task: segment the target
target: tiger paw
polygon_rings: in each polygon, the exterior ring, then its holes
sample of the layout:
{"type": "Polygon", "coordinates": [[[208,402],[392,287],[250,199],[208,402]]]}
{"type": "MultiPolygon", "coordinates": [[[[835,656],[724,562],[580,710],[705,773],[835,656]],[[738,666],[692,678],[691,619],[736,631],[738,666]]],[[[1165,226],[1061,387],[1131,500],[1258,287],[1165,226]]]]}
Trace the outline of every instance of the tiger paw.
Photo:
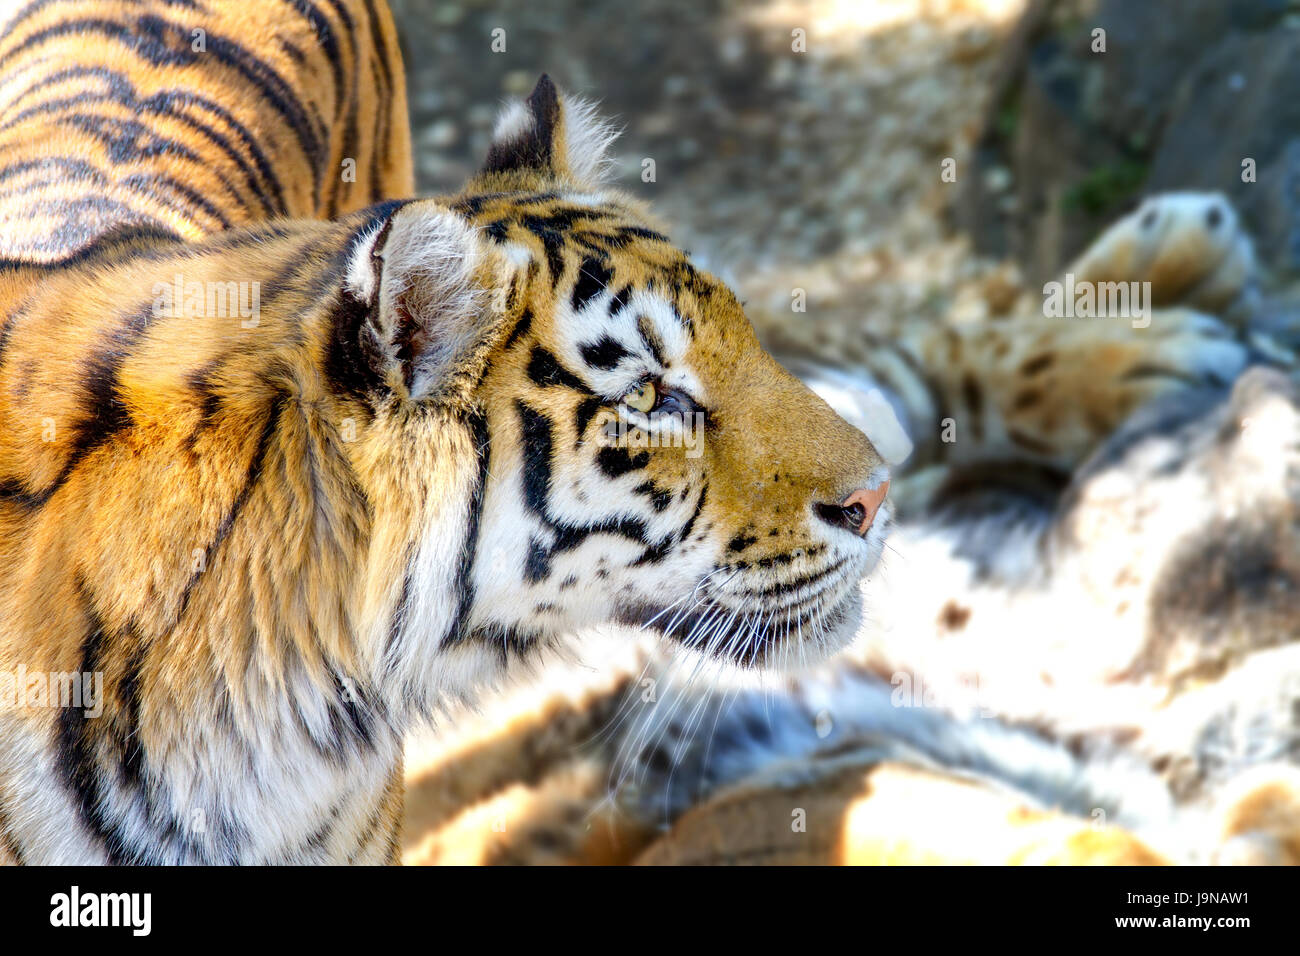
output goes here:
{"type": "Polygon", "coordinates": [[[1238,321],[1248,315],[1258,295],[1256,288],[1256,265],[1252,244],[1229,201],[1219,193],[1163,193],[1145,200],[1136,211],[1112,224],[1067,271],[1075,285],[1115,282],[1149,282],[1149,305],[1156,307],[1179,305],[1238,321]]]}
{"type": "Polygon", "coordinates": [[[1178,390],[1227,386],[1246,366],[1247,352],[1224,323],[1213,317],[1186,308],[1156,310],[1145,327],[1112,318],[1071,319],[1042,317],[1003,333],[1012,335],[1016,346],[995,362],[999,367],[986,380],[1001,383],[995,395],[1002,427],[1013,457],[1025,456],[1069,469],[1073,467],[1140,406],[1178,390]]]}

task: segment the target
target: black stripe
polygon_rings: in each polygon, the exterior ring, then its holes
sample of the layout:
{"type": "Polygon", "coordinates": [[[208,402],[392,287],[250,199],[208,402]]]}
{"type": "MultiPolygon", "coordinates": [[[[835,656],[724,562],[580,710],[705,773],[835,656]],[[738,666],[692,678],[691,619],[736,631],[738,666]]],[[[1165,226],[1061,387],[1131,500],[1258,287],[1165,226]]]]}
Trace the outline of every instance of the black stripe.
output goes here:
{"type": "MultiPolygon", "coordinates": [[[[384,106],[375,110],[373,119],[371,152],[368,163],[370,179],[370,201],[375,202],[385,198],[380,177],[381,165],[380,152],[389,150],[387,142],[390,110],[386,107],[389,101],[389,97],[385,94],[377,97],[384,106]]],[[[371,69],[373,79],[377,82],[376,70],[373,63],[371,69]]]]}
{"type": "Polygon", "coordinates": [[[649,317],[643,316],[638,318],[637,327],[642,340],[659,366],[666,368],[667,364],[664,353],[664,345],[662,340],[649,317]]]}
{"type": "MultiPolygon", "coordinates": [[[[329,65],[334,87],[335,114],[331,126],[336,129],[340,126],[339,111],[346,98],[344,94],[345,85],[343,65],[340,55],[338,41],[330,24],[311,0],[287,0],[293,9],[305,18],[315,35],[317,44],[323,52],[329,65]]],[[[328,200],[321,206],[319,198],[317,207],[328,219],[337,214],[337,195],[342,183],[337,170],[329,169],[322,179],[328,186],[328,200]]],[[[355,157],[355,152],[350,152],[346,140],[349,134],[345,125],[345,142],[342,157],[355,157]]],[[[352,114],[351,136],[355,141],[355,114],[352,114]]],[[[332,155],[326,160],[333,163],[332,155]]],[[[355,101],[355,89],[351,95],[355,101]]]]}
{"type": "Polygon", "coordinates": [[[25,202],[16,203],[4,210],[4,218],[11,221],[31,220],[43,216],[57,217],[62,221],[51,227],[47,235],[28,242],[20,249],[13,249],[15,243],[10,239],[11,250],[19,255],[45,255],[59,258],[57,263],[30,261],[12,255],[0,261],[0,266],[20,268],[26,266],[42,267],[67,264],[70,257],[108,232],[123,228],[149,229],[162,233],[169,232],[161,221],[123,202],[98,196],[83,196],[73,199],[53,199],[36,194],[25,202]]]}
{"type": "Polygon", "coordinates": [[[374,836],[382,821],[384,812],[389,802],[388,789],[386,785],[381,791],[377,805],[362,827],[354,849],[347,859],[348,865],[353,865],[372,842],[374,836]]]}
{"type": "Polygon", "coordinates": [[[525,307],[522,312],[519,319],[507,338],[504,345],[504,350],[509,350],[520,339],[528,333],[531,327],[533,316],[531,309],[525,307]]]}
{"type": "Polygon", "coordinates": [[[656,512],[661,513],[671,505],[673,497],[673,490],[660,488],[651,480],[647,480],[633,489],[634,493],[645,495],[650,498],[652,506],[656,512]]]}
{"type": "Polygon", "coordinates": [[[199,420],[184,441],[185,447],[192,453],[197,442],[202,433],[212,426],[215,417],[220,408],[220,396],[213,390],[212,377],[221,365],[221,359],[213,359],[187,376],[186,383],[197,398],[200,410],[199,420]]]}
{"type": "Polygon", "coordinates": [[[624,226],[619,229],[620,236],[640,238],[654,241],[658,241],[671,244],[671,240],[667,236],[647,228],[636,226],[624,226]]]}
{"type": "Polygon", "coordinates": [[[130,790],[143,793],[147,792],[149,785],[145,750],[141,742],[140,721],[142,702],[142,676],[149,649],[149,642],[139,635],[131,633],[134,643],[119,685],[118,694],[125,723],[124,737],[129,743],[123,754],[121,763],[122,779],[130,790]]]}
{"type": "Polygon", "coordinates": [[[117,392],[120,369],[132,346],[145,334],[155,318],[151,305],[145,305],[131,315],[98,346],[83,367],[82,389],[86,395],[81,405],[88,413],[72,426],[72,436],[69,441],[70,451],[59,474],[50,485],[38,492],[25,491],[12,482],[0,487],[0,496],[17,500],[29,507],[38,507],[44,504],[68,481],[77,465],[96,449],[110,441],[130,425],[129,412],[117,392]]]}
{"type": "Polygon", "coordinates": [[[194,572],[186,583],[182,593],[173,627],[182,619],[189,605],[195,586],[213,564],[222,545],[229,535],[236,521],[250,497],[262,473],[266,455],[278,426],[283,409],[282,400],[278,399],[268,411],[266,420],[246,472],[243,485],[219,524],[211,540],[204,550],[204,570],[194,572]]]}
{"type": "Polygon", "coordinates": [[[649,539],[649,534],[644,522],[639,519],[627,517],[609,519],[585,526],[577,526],[551,521],[551,527],[557,536],[552,549],[552,554],[560,553],[577,548],[591,536],[604,534],[623,538],[644,546],[649,539]]]}
{"type": "Polygon", "coordinates": [[[616,315],[625,308],[632,292],[632,285],[625,285],[615,293],[612,297],[610,305],[610,315],[616,315]]]}
{"type": "MultiPolygon", "coordinates": [[[[89,181],[100,187],[107,186],[108,180],[99,169],[84,161],[72,158],[51,156],[35,160],[26,160],[5,166],[0,171],[0,182],[32,171],[49,172],[64,181],[89,181]]],[[[22,188],[28,188],[26,183],[22,188]]]]}
{"type": "Polygon", "coordinates": [[[708,485],[704,484],[701,488],[696,505],[691,516],[678,534],[678,541],[684,543],[688,538],[703,510],[705,503],[708,489],[708,485]]]}
{"type": "MultiPolygon", "coordinates": [[[[221,209],[196,190],[165,174],[153,173],[139,173],[128,176],[122,181],[122,185],[131,189],[162,200],[151,187],[163,187],[181,196],[189,205],[188,213],[198,209],[219,225],[222,230],[230,229],[231,224],[221,209]]],[[[175,203],[163,203],[166,207],[173,209],[177,208],[175,203]]]]}
{"type": "Polygon", "coordinates": [[[328,843],[341,814],[350,801],[350,794],[335,803],[325,815],[322,824],[306,839],[306,846],[323,857],[328,855],[328,843]]]}
{"type": "Polygon", "coordinates": [[[527,371],[529,379],[540,388],[559,386],[566,387],[585,395],[593,394],[592,390],[579,378],[561,365],[552,353],[540,346],[535,346],[531,351],[527,371]]]}
{"type": "Polygon", "coordinates": [[[343,92],[345,83],[343,64],[341,59],[338,41],[330,24],[311,0],[288,0],[289,5],[297,12],[304,17],[315,34],[316,40],[322,50],[329,65],[334,87],[336,110],[335,118],[338,119],[338,107],[343,101],[343,92]]]}
{"type": "Polygon", "coordinates": [[[306,60],[306,55],[302,49],[283,37],[276,37],[277,45],[292,59],[299,65],[304,64],[306,60]]]}
{"type": "Polygon", "coordinates": [[[93,241],[80,247],[76,252],[57,262],[28,262],[11,259],[0,259],[0,270],[24,269],[28,268],[47,272],[77,266],[96,264],[109,264],[123,258],[158,260],[175,252],[174,247],[182,241],[175,233],[158,225],[149,224],[127,223],[98,234],[93,241]],[[173,248],[148,249],[147,244],[167,245],[173,248]]]}
{"type": "Polygon", "coordinates": [[[520,419],[523,448],[523,486],[525,506],[535,515],[547,520],[547,508],[551,478],[551,460],[553,444],[551,423],[546,417],[521,401],[516,400],[516,410],[520,419]]]}
{"type": "Polygon", "coordinates": [[[403,577],[402,587],[389,624],[388,637],[386,647],[390,649],[394,647],[401,636],[406,623],[411,586],[411,574],[409,568],[409,554],[402,564],[408,568],[403,577]]]}
{"type": "Polygon", "coordinates": [[[108,152],[108,158],[113,164],[132,163],[143,158],[152,158],[163,155],[180,158],[197,164],[201,161],[199,155],[179,141],[161,136],[150,127],[135,120],[127,120],[90,113],[79,112],[61,114],[57,120],[58,124],[72,127],[100,142],[108,152]]]}
{"type": "Polygon", "coordinates": [[[587,364],[592,367],[604,370],[611,370],[624,358],[633,354],[619,342],[608,335],[604,335],[597,342],[584,345],[580,348],[580,353],[587,364]]]}
{"type": "Polygon", "coordinates": [[[338,765],[348,764],[357,754],[372,750],[377,726],[381,721],[374,695],[366,686],[350,678],[345,682],[340,676],[336,681],[333,695],[325,699],[327,729],[323,735],[313,721],[309,721],[295,701],[295,716],[301,730],[319,756],[338,765]]]}
{"type": "Polygon", "coordinates": [[[732,553],[741,552],[757,542],[757,538],[753,536],[747,536],[742,533],[738,533],[727,543],[727,551],[732,553]]]}
{"type": "Polygon", "coordinates": [[[569,235],[572,240],[590,252],[603,258],[626,245],[627,240],[616,235],[605,234],[586,229],[575,228],[569,235]]]}
{"type": "Polygon", "coordinates": [[[605,534],[619,536],[644,545],[650,537],[643,521],[628,517],[607,520],[584,526],[577,526],[558,521],[550,516],[548,506],[552,469],[553,433],[550,421],[543,415],[521,401],[516,401],[516,410],[520,419],[523,448],[523,486],[525,506],[553,532],[555,538],[548,554],[552,555],[575,549],[592,535],[605,534]]]}
{"type": "MultiPolygon", "coordinates": [[[[380,31],[380,18],[375,6],[374,0],[365,0],[365,9],[373,49],[372,53],[373,63],[377,64],[383,78],[383,92],[387,95],[393,88],[393,75],[380,31]]],[[[387,96],[380,96],[381,101],[386,101],[387,96]]],[[[380,144],[375,144],[378,149],[380,144]]]]}
{"type": "Polygon", "coordinates": [[[477,643],[496,653],[503,670],[509,666],[511,656],[522,658],[529,656],[545,639],[541,633],[524,629],[520,626],[505,626],[498,624],[491,624],[474,632],[471,636],[477,643]]]}
{"type": "MultiPolygon", "coordinates": [[[[53,4],[62,4],[67,0],[33,0],[0,28],[0,36],[8,36],[12,34],[16,27],[36,13],[53,4]]],[[[159,0],[163,5],[181,8],[198,13],[207,13],[197,0],[159,0]]],[[[154,2],[156,0],[128,0],[138,6],[154,2]]]]}
{"type": "Polygon", "coordinates": [[[644,469],[649,464],[650,456],[648,452],[642,451],[634,456],[623,447],[602,447],[596,455],[597,464],[605,475],[610,478],[618,478],[630,472],[644,469]]]}
{"type": "Polygon", "coordinates": [[[546,578],[550,573],[550,552],[544,543],[535,537],[530,536],[527,554],[524,565],[524,578],[529,583],[536,583],[546,578]]]}
{"type": "MultiPolygon", "coordinates": [[[[359,152],[358,109],[356,84],[355,80],[349,87],[347,115],[342,124],[342,136],[339,147],[339,155],[344,158],[357,157],[359,152]]],[[[343,187],[341,169],[337,169],[327,179],[331,183],[329,204],[324,212],[325,218],[332,218],[339,213],[339,195],[343,187]]],[[[379,198],[374,187],[374,179],[377,175],[376,168],[377,164],[376,157],[372,155],[369,160],[371,169],[372,185],[366,200],[373,202],[379,198]]]]}
{"type": "MultiPolygon", "coordinates": [[[[164,784],[151,773],[141,731],[142,692],[141,682],[149,644],[132,626],[112,631],[103,619],[84,580],[77,579],[77,591],[88,623],[80,662],[80,673],[104,674],[105,700],[98,702],[104,713],[92,719],[79,707],[61,707],[56,724],[57,768],[76,801],[80,818],[98,842],[112,865],[149,865],[163,863],[162,849],[169,845],[179,854],[193,853],[201,863],[232,862],[213,859],[205,847],[192,841],[192,834],[180,818],[164,784]],[[110,700],[108,688],[114,687],[107,650],[111,643],[124,649],[127,656],[110,700]],[[148,845],[128,842],[129,821],[149,827],[150,839],[148,845]]],[[[214,843],[233,851],[243,829],[221,814],[209,823],[220,834],[214,843]]]]}
{"type": "MultiPolygon", "coordinates": [[[[376,85],[376,102],[382,105],[375,111],[373,141],[371,145],[370,169],[371,179],[371,200],[378,201],[386,197],[381,195],[379,154],[389,152],[392,93],[394,89],[394,78],[381,30],[381,20],[373,0],[365,0],[365,11],[372,48],[370,63],[372,75],[378,70],[379,81],[376,85]]],[[[404,115],[399,122],[409,123],[409,119],[404,115]]]]}
{"type": "Polygon", "coordinates": [[[478,459],[478,471],[466,514],[466,530],[462,545],[456,579],[459,598],[455,614],[448,627],[441,644],[449,645],[460,641],[466,637],[466,630],[475,595],[472,573],[477,551],[484,497],[488,478],[491,452],[490,434],[486,417],[482,412],[476,412],[467,419],[478,459]]]}
{"type": "Polygon", "coordinates": [[[577,440],[581,442],[587,427],[595,413],[603,407],[604,402],[598,395],[580,401],[575,413],[575,429],[577,440]]]}
{"type": "MultiPolygon", "coordinates": [[[[787,596],[809,587],[841,570],[844,560],[839,560],[818,570],[787,581],[754,589],[743,589],[731,592],[732,596],[759,598],[773,598],[787,596]]],[[[744,564],[743,567],[760,566],[767,567],[771,565],[754,565],[744,564]]]]}
{"type": "Polygon", "coordinates": [[[541,241],[548,266],[552,288],[557,286],[564,273],[564,235],[562,231],[554,227],[544,218],[531,215],[521,217],[520,223],[541,241]]]}
{"type": "MultiPolygon", "coordinates": [[[[75,799],[82,822],[102,847],[111,865],[137,865],[160,862],[146,857],[142,848],[129,846],[120,821],[110,818],[102,761],[122,767],[129,761],[134,761],[136,776],[126,773],[121,777],[138,783],[142,759],[137,752],[141,745],[138,735],[133,739],[126,737],[120,724],[120,708],[103,701],[106,712],[96,719],[89,718],[83,708],[67,707],[59,709],[56,727],[57,764],[65,785],[75,799]]],[[[78,589],[87,619],[87,627],[79,663],[80,673],[104,674],[106,666],[106,649],[110,636],[83,581],[78,581],[78,589]]],[[[136,643],[140,640],[138,635],[128,634],[123,637],[136,643]]]]}
{"type": "Polygon", "coordinates": [[[580,311],[596,296],[605,290],[612,279],[614,273],[603,260],[588,256],[581,263],[572,293],[571,301],[574,311],[580,311]]]}

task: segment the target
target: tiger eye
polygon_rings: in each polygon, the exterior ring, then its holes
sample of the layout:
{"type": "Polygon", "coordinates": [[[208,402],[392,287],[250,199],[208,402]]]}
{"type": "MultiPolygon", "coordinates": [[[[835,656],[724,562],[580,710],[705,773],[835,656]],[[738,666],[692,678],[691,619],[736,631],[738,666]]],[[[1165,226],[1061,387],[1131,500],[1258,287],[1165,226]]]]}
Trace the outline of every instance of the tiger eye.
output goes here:
{"type": "Polygon", "coordinates": [[[623,401],[627,406],[640,412],[647,414],[652,410],[656,402],[656,390],[652,383],[646,382],[624,395],[623,401]]]}

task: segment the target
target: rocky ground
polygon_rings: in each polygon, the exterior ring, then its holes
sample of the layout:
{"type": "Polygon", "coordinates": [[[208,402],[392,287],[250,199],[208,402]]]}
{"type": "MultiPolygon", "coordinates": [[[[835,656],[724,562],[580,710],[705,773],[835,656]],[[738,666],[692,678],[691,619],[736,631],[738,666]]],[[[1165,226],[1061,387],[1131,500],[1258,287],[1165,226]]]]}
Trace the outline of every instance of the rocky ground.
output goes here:
{"type": "Polygon", "coordinates": [[[614,183],[651,203],[681,244],[737,285],[764,332],[779,339],[794,287],[808,291],[808,309],[798,320],[827,328],[826,342],[838,342],[843,326],[889,330],[903,315],[921,321],[947,312],[964,281],[993,267],[972,257],[968,240],[945,219],[965,173],[997,71],[1002,42],[1022,8],[1022,0],[911,0],[727,3],[656,0],[639,4],[536,2],[503,13],[498,4],[393,0],[406,47],[420,189],[431,192],[455,189],[483,157],[500,100],[526,94],[540,72],[550,72],[563,87],[594,99],[624,127],[614,183]],[[493,30],[505,29],[506,52],[491,53],[493,30]],[[941,163],[955,159],[957,182],[941,181],[941,163]],[[654,160],[654,182],[642,181],[644,161],[654,160]],[[796,31],[803,31],[804,51],[795,53],[796,31]]]}

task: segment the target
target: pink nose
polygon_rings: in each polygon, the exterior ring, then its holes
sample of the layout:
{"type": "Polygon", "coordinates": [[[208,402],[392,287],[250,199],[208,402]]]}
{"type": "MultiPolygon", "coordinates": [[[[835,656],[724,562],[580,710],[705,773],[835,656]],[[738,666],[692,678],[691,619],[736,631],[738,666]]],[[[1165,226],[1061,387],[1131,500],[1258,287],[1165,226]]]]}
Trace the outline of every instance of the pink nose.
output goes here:
{"type": "Polygon", "coordinates": [[[877,513],[887,494],[889,487],[889,481],[885,480],[876,489],[860,489],[853,492],[845,499],[841,506],[845,511],[856,519],[860,511],[861,517],[857,524],[857,531],[859,535],[864,534],[871,525],[877,513]]]}

